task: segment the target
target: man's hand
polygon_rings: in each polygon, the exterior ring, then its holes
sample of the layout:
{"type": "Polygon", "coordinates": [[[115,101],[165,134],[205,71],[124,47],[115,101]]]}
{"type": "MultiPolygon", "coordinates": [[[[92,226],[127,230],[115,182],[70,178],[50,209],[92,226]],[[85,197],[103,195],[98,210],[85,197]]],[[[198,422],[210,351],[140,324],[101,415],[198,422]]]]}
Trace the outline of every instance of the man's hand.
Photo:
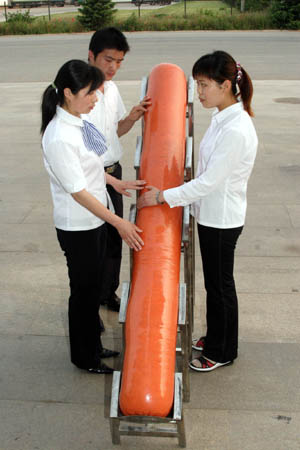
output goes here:
{"type": "Polygon", "coordinates": [[[128,132],[132,127],[137,120],[141,118],[144,113],[146,112],[148,107],[152,104],[151,101],[150,97],[146,95],[140,103],[132,108],[128,116],[118,122],[118,128],[117,133],[119,137],[120,137],[128,132]]]}
{"type": "Polygon", "coordinates": [[[147,111],[147,107],[151,105],[151,101],[150,97],[146,95],[143,99],[139,104],[134,106],[131,110],[128,116],[128,119],[134,122],[135,122],[141,118],[145,111],[146,112],[147,111]]]}
{"type": "Polygon", "coordinates": [[[137,251],[141,250],[144,244],[143,240],[141,238],[138,233],[139,233],[143,231],[135,225],[125,219],[122,219],[122,220],[116,227],[122,239],[126,242],[129,247],[137,251]]]}
{"type": "Polygon", "coordinates": [[[113,186],[116,191],[121,194],[125,196],[130,197],[133,195],[127,191],[127,189],[134,190],[141,190],[145,187],[146,181],[142,180],[131,181],[117,180],[119,182],[114,186],[113,186]]]}
{"type": "Polygon", "coordinates": [[[114,189],[114,190],[123,195],[129,197],[133,196],[126,190],[141,190],[145,187],[146,181],[142,180],[138,180],[130,181],[120,180],[106,173],[106,177],[107,183],[111,185],[114,189]]]}
{"type": "MultiPolygon", "coordinates": [[[[154,206],[158,204],[157,199],[157,195],[159,191],[159,189],[155,187],[151,186],[145,186],[148,191],[141,195],[140,196],[137,202],[137,208],[140,209],[144,207],[154,206]]],[[[163,193],[159,194],[162,195],[162,194],[163,193]]]]}

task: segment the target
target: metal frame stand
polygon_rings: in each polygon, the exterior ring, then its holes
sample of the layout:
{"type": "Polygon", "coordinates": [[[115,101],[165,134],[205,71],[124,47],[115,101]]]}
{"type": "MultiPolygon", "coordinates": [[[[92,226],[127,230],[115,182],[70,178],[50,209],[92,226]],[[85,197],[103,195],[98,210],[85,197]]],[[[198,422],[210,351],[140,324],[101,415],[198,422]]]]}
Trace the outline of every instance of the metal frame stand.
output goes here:
{"type": "Polygon", "coordinates": [[[180,347],[176,347],[176,353],[179,353],[181,357],[181,365],[183,385],[183,402],[190,402],[190,376],[188,363],[189,359],[189,324],[187,318],[187,310],[186,287],[186,283],[180,283],[179,290],[179,302],[178,319],[178,323],[180,342],[180,347]]]}
{"type": "MultiPolygon", "coordinates": [[[[194,326],[194,312],[195,290],[195,225],[194,218],[190,213],[190,206],[184,206],[182,234],[182,247],[184,254],[184,278],[187,288],[187,310],[188,336],[189,360],[192,355],[192,334],[194,326]]],[[[194,79],[190,76],[188,80],[187,89],[187,96],[188,100],[187,104],[186,121],[187,136],[186,141],[186,149],[185,170],[184,181],[187,182],[194,178],[194,107],[193,103],[194,95],[194,79]]]]}
{"type": "MultiPolygon", "coordinates": [[[[119,397],[121,381],[121,371],[115,371],[113,375],[112,393],[110,413],[110,427],[113,444],[120,444],[120,435],[171,437],[178,437],[179,447],[186,447],[186,441],[182,403],[182,401],[190,401],[190,383],[188,362],[191,357],[194,308],[195,278],[195,257],[194,220],[190,213],[189,205],[183,211],[182,236],[182,242],[181,246],[184,254],[184,283],[180,283],[179,292],[178,326],[180,341],[180,347],[175,350],[181,355],[182,373],[174,373],[175,381],[173,409],[168,417],[136,416],[123,416],[119,408],[119,397]]],[[[184,182],[190,181],[194,175],[194,162],[193,154],[194,147],[193,136],[194,130],[193,115],[194,82],[193,77],[189,77],[187,88],[188,101],[186,115],[186,126],[187,132],[184,182]]],[[[124,282],[122,286],[121,302],[119,316],[119,321],[122,325],[123,339],[122,364],[124,355],[125,337],[125,326],[127,307],[130,290],[130,282],[124,282]]],[[[138,180],[143,140],[142,136],[138,135],[136,146],[134,165],[136,172],[136,177],[138,180]]],[[[145,96],[149,79],[145,76],[142,80],[141,93],[141,100],[145,96]]],[[[134,223],[136,218],[136,206],[131,204],[129,220],[134,223]]],[[[130,279],[132,274],[133,258],[133,251],[130,249],[130,279]]],[[[142,118],[142,135],[144,128],[144,122],[142,118]]]]}
{"type": "Polygon", "coordinates": [[[168,437],[178,438],[178,443],[180,447],[186,448],[186,440],[183,414],[182,409],[182,375],[179,373],[175,373],[175,379],[174,400],[172,413],[167,417],[139,416],[123,416],[119,408],[119,396],[121,380],[121,372],[115,371],[113,375],[110,415],[110,426],[112,439],[112,443],[116,445],[120,445],[120,435],[143,436],[168,437]]]}

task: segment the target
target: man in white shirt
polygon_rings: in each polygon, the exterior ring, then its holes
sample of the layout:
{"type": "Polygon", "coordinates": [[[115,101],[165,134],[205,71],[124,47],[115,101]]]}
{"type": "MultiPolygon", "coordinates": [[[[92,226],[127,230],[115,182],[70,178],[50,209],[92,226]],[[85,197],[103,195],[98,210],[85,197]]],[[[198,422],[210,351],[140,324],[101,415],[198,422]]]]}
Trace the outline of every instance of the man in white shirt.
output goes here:
{"type": "MultiPolygon", "coordinates": [[[[95,32],[91,39],[89,47],[89,63],[95,66],[103,72],[106,81],[97,92],[98,100],[95,107],[87,117],[105,136],[108,149],[104,156],[104,163],[105,171],[120,180],[122,176],[122,168],[119,162],[122,156],[123,150],[119,138],[130,130],[136,121],[141,118],[151,102],[147,96],[137,105],[133,107],[127,117],[125,107],[116,84],[112,80],[121,65],[125,55],[129,50],[129,46],[125,36],[117,28],[110,27],[95,32]]],[[[101,304],[106,304],[110,310],[118,311],[120,306],[119,299],[116,293],[118,287],[121,262],[122,240],[116,230],[108,224],[108,231],[107,250],[104,279],[105,283],[101,290],[101,304]]],[[[108,185],[107,189],[112,201],[116,214],[123,218],[123,201],[121,195],[108,185]]]]}

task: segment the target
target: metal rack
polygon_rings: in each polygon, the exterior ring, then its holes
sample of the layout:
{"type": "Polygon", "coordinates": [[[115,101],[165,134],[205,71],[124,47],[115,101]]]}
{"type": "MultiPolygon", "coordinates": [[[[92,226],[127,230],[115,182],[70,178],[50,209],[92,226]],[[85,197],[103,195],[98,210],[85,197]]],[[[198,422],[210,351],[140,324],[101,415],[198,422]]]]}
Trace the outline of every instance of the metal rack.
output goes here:
{"type": "MultiPolygon", "coordinates": [[[[120,444],[120,435],[172,437],[177,437],[179,446],[186,447],[186,442],[182,402],[190,401],[190,383],[188,362],[191,356],[193,323],[195,280],[194,220],[190,213],[190,207],[186,206],[183,210],[181,249],[183,253],[184,267],[184,282],[179,284],[178,333],[180,346],[176,348],[176,353],[180,355],[182,373],[175,372],[174,402],[171,414],[167,417],[137,416],[124,416],[119,408],[119,397],[122,371],[114,372],[110,414],[110,425],[113,444],[120,444]]],[[[186,149],[184,181],[190,181],[194,174],[193,149],[194,151],[193,134],[194,130],[193,117],[194,79],[189,77],[187,85],[186,137],[186,149]]],[[[130,282],[123,282],[119,317],[119,321],[123,326],[123,345],[125,341],[124,338],[127,306],[130,290],[130,282]]],[[[136,172],[136,177],[138,180],[143,141],[143,137],[138,135],[136,146],[134,165],[136,172]]],[[[148,77],[143,77],[141,88],[141,100],[145,96],[147,89],[148,77]]],[[[136,205],[131,205],[130,209],[129,220],[134,223],[136,218],[136,205]]],[[[133,254],[131,249],[130,254],[130,278],[132,272],[133,254]]],[[[142,136],[145,123],[142,119],[142,136]]],[[[124,354],[123,350],[122,359],[124,354]]]]}
{"type": "Polygon", "coordinates": [[[182,376],[179,372],[174,374],[174,380],[175,384],[173,409],[171,413],[168,417],[138,416],[125,416],[120,412],[118,404],[121,380],[121,372],[115,371],[113,376],[112,391],[110,414],[110,425],[112,440],[112,444],[120,445],[120,435],[143,436],[170,437],[178,438],[178,443],[180,447],[186,447],[186,441],[183,415],[182,408],[182,376]]]}

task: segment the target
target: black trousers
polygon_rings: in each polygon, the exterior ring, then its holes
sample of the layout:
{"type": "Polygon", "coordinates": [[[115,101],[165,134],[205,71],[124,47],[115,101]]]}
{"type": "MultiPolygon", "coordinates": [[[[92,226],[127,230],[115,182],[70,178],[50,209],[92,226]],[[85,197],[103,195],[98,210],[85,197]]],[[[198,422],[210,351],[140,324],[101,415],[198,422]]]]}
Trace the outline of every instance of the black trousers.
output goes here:
{"type": "MultiPolygon", "coordinates": [[[[101,290],[101,300],[105,300],[109,299],[113,296],[119,285],[120,279],[120,274],[122,251],[122,240],[116,228],[107,223],[107,246],[103,276],[103,282],[101,290]]],[[[123,196],[117,192],[109,185],[107,185],[107,190],[111,198],[115,210],[115,214],[123,218],[123,196]]],[[[115,171],[109,174],[119,179],[122,179],[122,168],[120,164],[117,164],[115,171]]]]}
{"type": "Polygon", "coordinates": [[[102,282],[104,257],[106,249],[106,241],[107,231],[106,224],[95,229],[84,231],[65,231],[57,229],[57,234],[58,240],[66,258],[70,283],[70,292],[68,316],[69,318],[69,332],[71,356],[72,363],[81,368],[88,368],[93,367],[94,363],[99,359],[99,355],[102,349],[99,311],[100,303],[100,291],[102,282]]]}
{"type": "Polygon", "coordinates": [[[207,333],[203,355],[214,361],[221,362],[225,362],[233,360],[237,357],[238,351],[238,302],[233,274],[234,266],[234,254],[237,241],[242,231],[243,227],[228,229],[220,229],[198,225],[198,231],[202,261],[206,293],[207,321],[207,333]]]}

